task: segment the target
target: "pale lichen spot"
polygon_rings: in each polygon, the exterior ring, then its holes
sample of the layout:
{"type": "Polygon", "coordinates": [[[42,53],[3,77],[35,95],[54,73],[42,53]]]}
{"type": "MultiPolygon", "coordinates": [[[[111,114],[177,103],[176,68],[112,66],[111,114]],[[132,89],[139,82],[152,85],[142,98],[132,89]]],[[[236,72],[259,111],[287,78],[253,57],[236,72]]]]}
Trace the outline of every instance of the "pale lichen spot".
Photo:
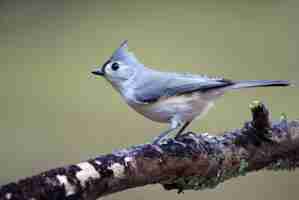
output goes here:
{"type": "Polygon", "coordinates": [[[222,141],[226,139],[222,136],[218,136],[216,139],[219,141],[222,141]]]}
{"type": "Polygon", "coordinates": [[[201,135],[205,137],[209,135],[207,132],[205,133],[201,133],[201,135]]]}
{"type": "Polygon", "coordinates": [[[56,177],[58,180],[60,184],[60,185],[64,185],[66,193],[66,196],[68,196],[76,193],[76,187],[73,185],[68,181],[66,176],[64,175],[57,175],[56,177]]]}
{"type": "Polygon", "coordinates": [[[129,157],[125,157],[124,159],[126,167],[128,163],[133,161],[133,158],[128,156],[129,157]]]}
{"type": "Polygon", "coordinates": [[[99,179],[101,177],[99,173],[98,173],[94,167],[94,166],[87,162],[83,162],[76,165],[82,170],[78,172],[77,171],[76,176],[80,182],[81,186],[84,187],[85,187],[86,183],[88,180],[89,179],[99,179]]]}
{"type": "Polygon", "coordinates": [[[136,161],[133,157],[129,156],[124,158],[125,165],[126,167],[130,165],[129,164],[133,167],[135,168],[136,166],[136,161]]]}
{"type": "Polygon", "coordinates": [[[111,170],[112,170],[114,175],[114,177],[119,178],[123,178],[125,176],[124,171],[125,173],[125,169],[124,165],[122,165],[119,163],[113,163],[112,165],[107,168],[111,170]]]}
{"type": "Polygon", "coordinates": [[[94,160],[94,162],[98,165],[102,165],[102,162],[98,160],[94,160]]]}
{"type": "Polygon", "coordinates": [[[12,193],[6,193],[5,196],[6,199],[9,200],[11,199],[12,195],[12,193]]]}
{"type": "Polygon", "coordinates": [[[211,139],[215,138],[215,136],[209,135],[206,136],[208,137],[206,138],[211,139]]]}
{"type": "MultiPolygon", "coordinates": [[[[160,153],[163,153],[162,147],[161,149],[158,145],[152,145],[153,148],[160,153]]],[[[162,145],[163,141],[161,141],[160,145],[162,145]]],[[[166,141],[166,143],[167,143],[167,142],[166,141]]]]}

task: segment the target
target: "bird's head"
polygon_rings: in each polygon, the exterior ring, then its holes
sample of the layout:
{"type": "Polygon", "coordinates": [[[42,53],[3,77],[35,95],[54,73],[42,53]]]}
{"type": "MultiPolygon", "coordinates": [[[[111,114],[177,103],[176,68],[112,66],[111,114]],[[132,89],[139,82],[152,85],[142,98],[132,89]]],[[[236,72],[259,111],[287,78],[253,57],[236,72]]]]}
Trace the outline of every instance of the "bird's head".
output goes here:
{"type": "Polygon", "coordinates": [[[127,41],[124,41],[120,46],[104,64],[100,67],[99,67],[92,71],[92,74],[102,76],[109,81],[112,85],[117,87],[121,87],[126,83],[132,80],[138,72],[139,69],[143,66],[134,55],[133,53],[128,51],[128,46],[127,41]]]}

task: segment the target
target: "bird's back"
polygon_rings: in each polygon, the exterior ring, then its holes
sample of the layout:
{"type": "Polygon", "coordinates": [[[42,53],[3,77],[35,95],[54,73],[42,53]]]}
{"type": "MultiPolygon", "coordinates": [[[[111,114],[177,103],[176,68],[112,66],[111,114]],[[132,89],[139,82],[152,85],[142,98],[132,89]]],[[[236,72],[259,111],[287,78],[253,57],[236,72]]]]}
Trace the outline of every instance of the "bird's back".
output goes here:
{"type": "Polygon", "coordinates": [[[231,81],[220,78],[210,78],[207,76],[195,75],[186,73],[182,73],[162,72],[154,70],[147,68],[145,68],[136,78],[134,85],[134,88],[136,99],[141,102],[148,103],[154,102],[158,100],[163,97],[179,96],[179,95],[191,93],[199,91],[200,92],[206,92],[214,88],[224,87],[230,85],[231,81]]]}

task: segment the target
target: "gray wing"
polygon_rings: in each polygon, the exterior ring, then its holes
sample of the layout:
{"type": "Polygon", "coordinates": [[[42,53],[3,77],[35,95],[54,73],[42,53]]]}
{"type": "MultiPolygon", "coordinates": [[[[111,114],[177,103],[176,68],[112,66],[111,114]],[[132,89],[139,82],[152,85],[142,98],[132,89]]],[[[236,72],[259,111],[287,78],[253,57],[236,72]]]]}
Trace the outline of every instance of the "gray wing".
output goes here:
{"type": "Polygon", "coordinates": [[[151,76],[146,78],[147,80],[145,81],[135,89],[135,97],[138,102],[147,103],[152,103],[158,101],[160,98],[165,97],[175,96],[199,91],[204,92],[214,89],[228,86],[233,84],[232,81],[220,78],[209,78],[205,76],[198,76],[185,74],[167,73],[161,73],[159,74],[155,74],[151,76]]]}

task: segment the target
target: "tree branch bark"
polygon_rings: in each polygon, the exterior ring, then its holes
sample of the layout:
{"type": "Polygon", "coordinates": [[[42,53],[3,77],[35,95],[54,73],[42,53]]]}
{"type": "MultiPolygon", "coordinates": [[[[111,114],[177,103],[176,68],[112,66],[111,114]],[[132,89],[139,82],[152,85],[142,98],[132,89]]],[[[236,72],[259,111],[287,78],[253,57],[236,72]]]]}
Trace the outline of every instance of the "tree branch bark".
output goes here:
{"type": "Polygon", "coordinates": [[[179,193],[189,189],[195,190],[213,188],[223,181],[254,171],[262,169],[277,170],[292,170],[299,166],[299,121],[287,121],[284,116],[278,123],[269,122],[269,112],[263,104],[255,102],[251,108],[253,118],[251,122],[246,122],[243,128],[234,130],[219,136],[213,136],[206,133],[202,134],[186,133],[175,140],[170,138],[160,145],[144,144],[117,151],[111,154],[104,155],[76,164],[50,170],[34,176],[16,182],[5,185],[0,188],[0,200],[17,199],[45,199],[73,199],[92,200],[116,192],[135,187],[159,183],[167,190],[176,189],[179,193]]]}

